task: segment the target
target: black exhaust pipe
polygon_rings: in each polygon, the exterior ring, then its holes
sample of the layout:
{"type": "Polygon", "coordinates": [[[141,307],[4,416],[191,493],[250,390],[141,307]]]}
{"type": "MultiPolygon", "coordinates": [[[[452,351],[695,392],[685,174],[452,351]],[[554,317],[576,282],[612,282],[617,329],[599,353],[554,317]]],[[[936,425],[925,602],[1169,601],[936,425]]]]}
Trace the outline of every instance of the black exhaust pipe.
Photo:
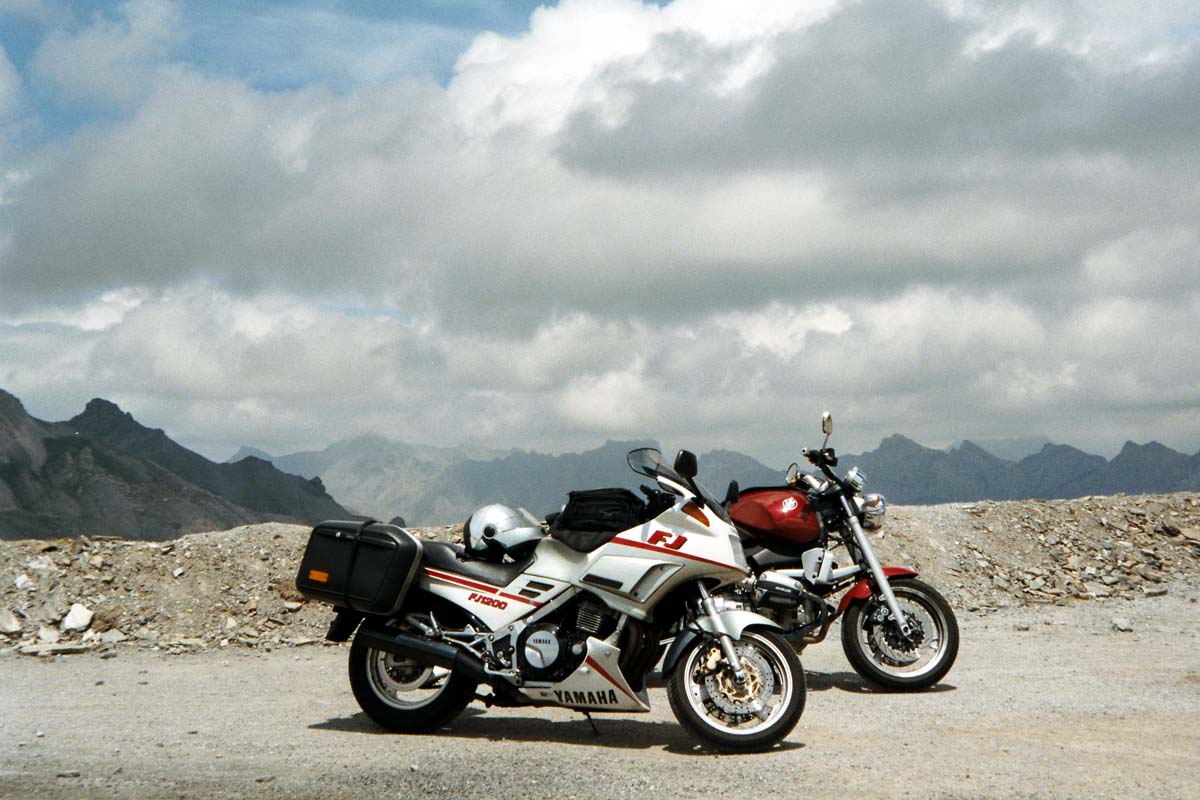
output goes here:
{"type": "Polygon", "coordinates": [[[491,684],[495,678],[485,671],[483,663],[477,656],[462,649],[394,631],[363,627],[358,631],[358,638],[363,640],[367,646],[393,654],[410,658],[421,663],[438,666],[466,675],[477,682],[491,684]]]}

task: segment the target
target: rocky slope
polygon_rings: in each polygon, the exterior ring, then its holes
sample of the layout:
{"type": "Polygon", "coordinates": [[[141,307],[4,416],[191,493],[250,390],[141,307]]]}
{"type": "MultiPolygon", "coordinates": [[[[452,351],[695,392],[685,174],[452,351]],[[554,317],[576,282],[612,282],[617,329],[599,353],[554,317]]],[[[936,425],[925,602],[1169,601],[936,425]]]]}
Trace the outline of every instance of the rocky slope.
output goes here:
{"type": "MultiPolygon", "coordinates": [[[[0,542],[0,642],[20,652],[40,655],[131,646],[179,651],[204,648],[252,648],[320,642],[331,616],[328,607],[304,601],[292,585],[309,530],[304,526],[268,523],[219,532],[192,534],[167,542],[77,538],[42,541],[0,542]]],[[[960,613],[1024,604],[1061,604],[1163,594],[1200,589],[1200,497],[1191,493],[1166,495],[1091,497],[1068,501],[1001,502],[894,508],[876,542],[881,561],[917,567],[926,580],[941,589],[960,613]]],[[[456,540],[458,525],[413,529],[422,538],[456,540]]]]}
{"type": "Polygon", "coordinates": [[[351,515],[325,492],[321,482],[282,473],[266,461],[250,458],[235,464],[216,464],[172,441],[163,431],[144,427],[111,402],[93,399],[81,414],[65,422],[44,422],[29,415],[17,398],[0,389],[0,539],[37,538],[68,534],[119,535],[148,539],[169,539],[181,534],[270,520],[310,521],[351,515]]]}
{"type": "Polygon", "coordinates": [[[148,460],[189,482],[233,504],[252,511],[300,520],[317,521],[346,515],[347,511],[329,496],[319,478],[308,480],[278,470],[268,462],[255,458],[246,458],[234,464],[216,463],[174,442],[162,430],[145,427],[113,403],[100,399],[92,399],[81,414],[54,427],[64,436],[82,437],[103,443],[148,460]]]}

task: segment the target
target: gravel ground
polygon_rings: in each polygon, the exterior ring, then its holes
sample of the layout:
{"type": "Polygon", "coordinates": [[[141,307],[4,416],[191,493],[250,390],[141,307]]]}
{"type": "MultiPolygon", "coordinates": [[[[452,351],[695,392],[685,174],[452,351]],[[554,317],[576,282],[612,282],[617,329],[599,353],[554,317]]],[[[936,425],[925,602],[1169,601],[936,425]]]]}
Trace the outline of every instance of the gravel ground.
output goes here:
{"type": "Polygon", "coordinates": [[[968,797],[1195,798],[1200,769],[1200,588],[1193,580],[1160,597],[960,612],[962,643],[958,661],[943,685],[923,694],[879,694],[868,691],[847,665],[835,636],[803,654],[809,677],[808,707],[788,740],[771,753],[720,757],[700,747],[673,721],[662,686],[651,689],[651,714],[596,715],[599,737],[581,715],[563,710],[484,710],[476,704],[439,735],[408,737],[384,733],[359,712],[346,681],[344,646],[212,650],[174,655],[134,648],[36,660],[6,651],[0,660],[0,798],[229,798],[250,796],[295,798],[536,796],[618,798],[689,795],[696,797],[968,797]],[[1118,633],[1112,619],[1133,630],[1118,633]]]}

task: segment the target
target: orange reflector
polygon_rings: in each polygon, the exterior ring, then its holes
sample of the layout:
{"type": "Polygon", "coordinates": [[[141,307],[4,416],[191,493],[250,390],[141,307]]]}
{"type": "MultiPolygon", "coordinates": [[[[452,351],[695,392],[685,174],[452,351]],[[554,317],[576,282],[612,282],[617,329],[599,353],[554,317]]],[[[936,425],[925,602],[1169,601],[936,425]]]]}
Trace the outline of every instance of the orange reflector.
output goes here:
{"type": "Polygon", "coordinates": [[[310,569],[308,576],[310,580],[315,582],[324,583],[328,582],[329,577],[328,573],[320,570],[310,569]]]}
{"type": "Polygon", "coordinates": [[[699,507],[693,502],[690,501],[682,507],[681,511],[685,514],[701,523],[704,526],[708,527],[710,523],[707,517],[699,507]]]}

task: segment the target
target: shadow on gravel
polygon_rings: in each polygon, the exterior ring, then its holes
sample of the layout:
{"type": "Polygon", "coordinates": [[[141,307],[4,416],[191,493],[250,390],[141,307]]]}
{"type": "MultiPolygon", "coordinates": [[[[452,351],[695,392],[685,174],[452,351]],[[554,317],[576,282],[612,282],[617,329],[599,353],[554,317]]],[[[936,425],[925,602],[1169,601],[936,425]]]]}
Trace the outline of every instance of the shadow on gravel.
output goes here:
{"type": "MultiPolygon", "coordinates": [[[[374,722],[365,713],[361,711],[349,716],[332,718],[320,723],[315,723],[308,726],[310,730],[332,731],[378,735],[397,735],[374,722]]],[[[459,715],[458,720],[485,715],[485,709],[469,707],[459,715]]],[[[444,733],[449,729],[443,729],[444,733]]]]}
{"type": "MultiPolygon", "coordinates": [[[[807,689],[811,691],[823,691],[831,689],[837,689],[846,692],[864,694],[901,694],[905,693],[880,688],[872,685],[863,680],[857,673],[851,671],[833,672],[824,673],[806,670],[805,674],[807,689]]],[[[944,683],[940,683],[932,687],[915,692],[911,694],[921,694],[938,693],[957,690],[956,686],[944,683]]]]}
{"type": "MultiPolygon", "coordinates": [[[[487,714],[477,709],[467,709],[453,725],[433,734],[450,739],[470,739],[496,741],[541,742],[635,750],[660,749],[672,754],[691,756],[709,756],[717,754],[715,750],[701,744],[675,722],[648,721],[608,718],[598,714],[593,716],[596,731],[584,716],[567,721],[556,721],[523,717],[505,717],[493,712],[487,714]]],[[[310,725],[309,729],[381,735],[402,736],[389,732],[376,724],[364,713],[360,712],[350,716],[336,718],[310,725]]],[[[784,741],[768,752],[782,752],[806,747],[803,743],[784,741]]]]}

